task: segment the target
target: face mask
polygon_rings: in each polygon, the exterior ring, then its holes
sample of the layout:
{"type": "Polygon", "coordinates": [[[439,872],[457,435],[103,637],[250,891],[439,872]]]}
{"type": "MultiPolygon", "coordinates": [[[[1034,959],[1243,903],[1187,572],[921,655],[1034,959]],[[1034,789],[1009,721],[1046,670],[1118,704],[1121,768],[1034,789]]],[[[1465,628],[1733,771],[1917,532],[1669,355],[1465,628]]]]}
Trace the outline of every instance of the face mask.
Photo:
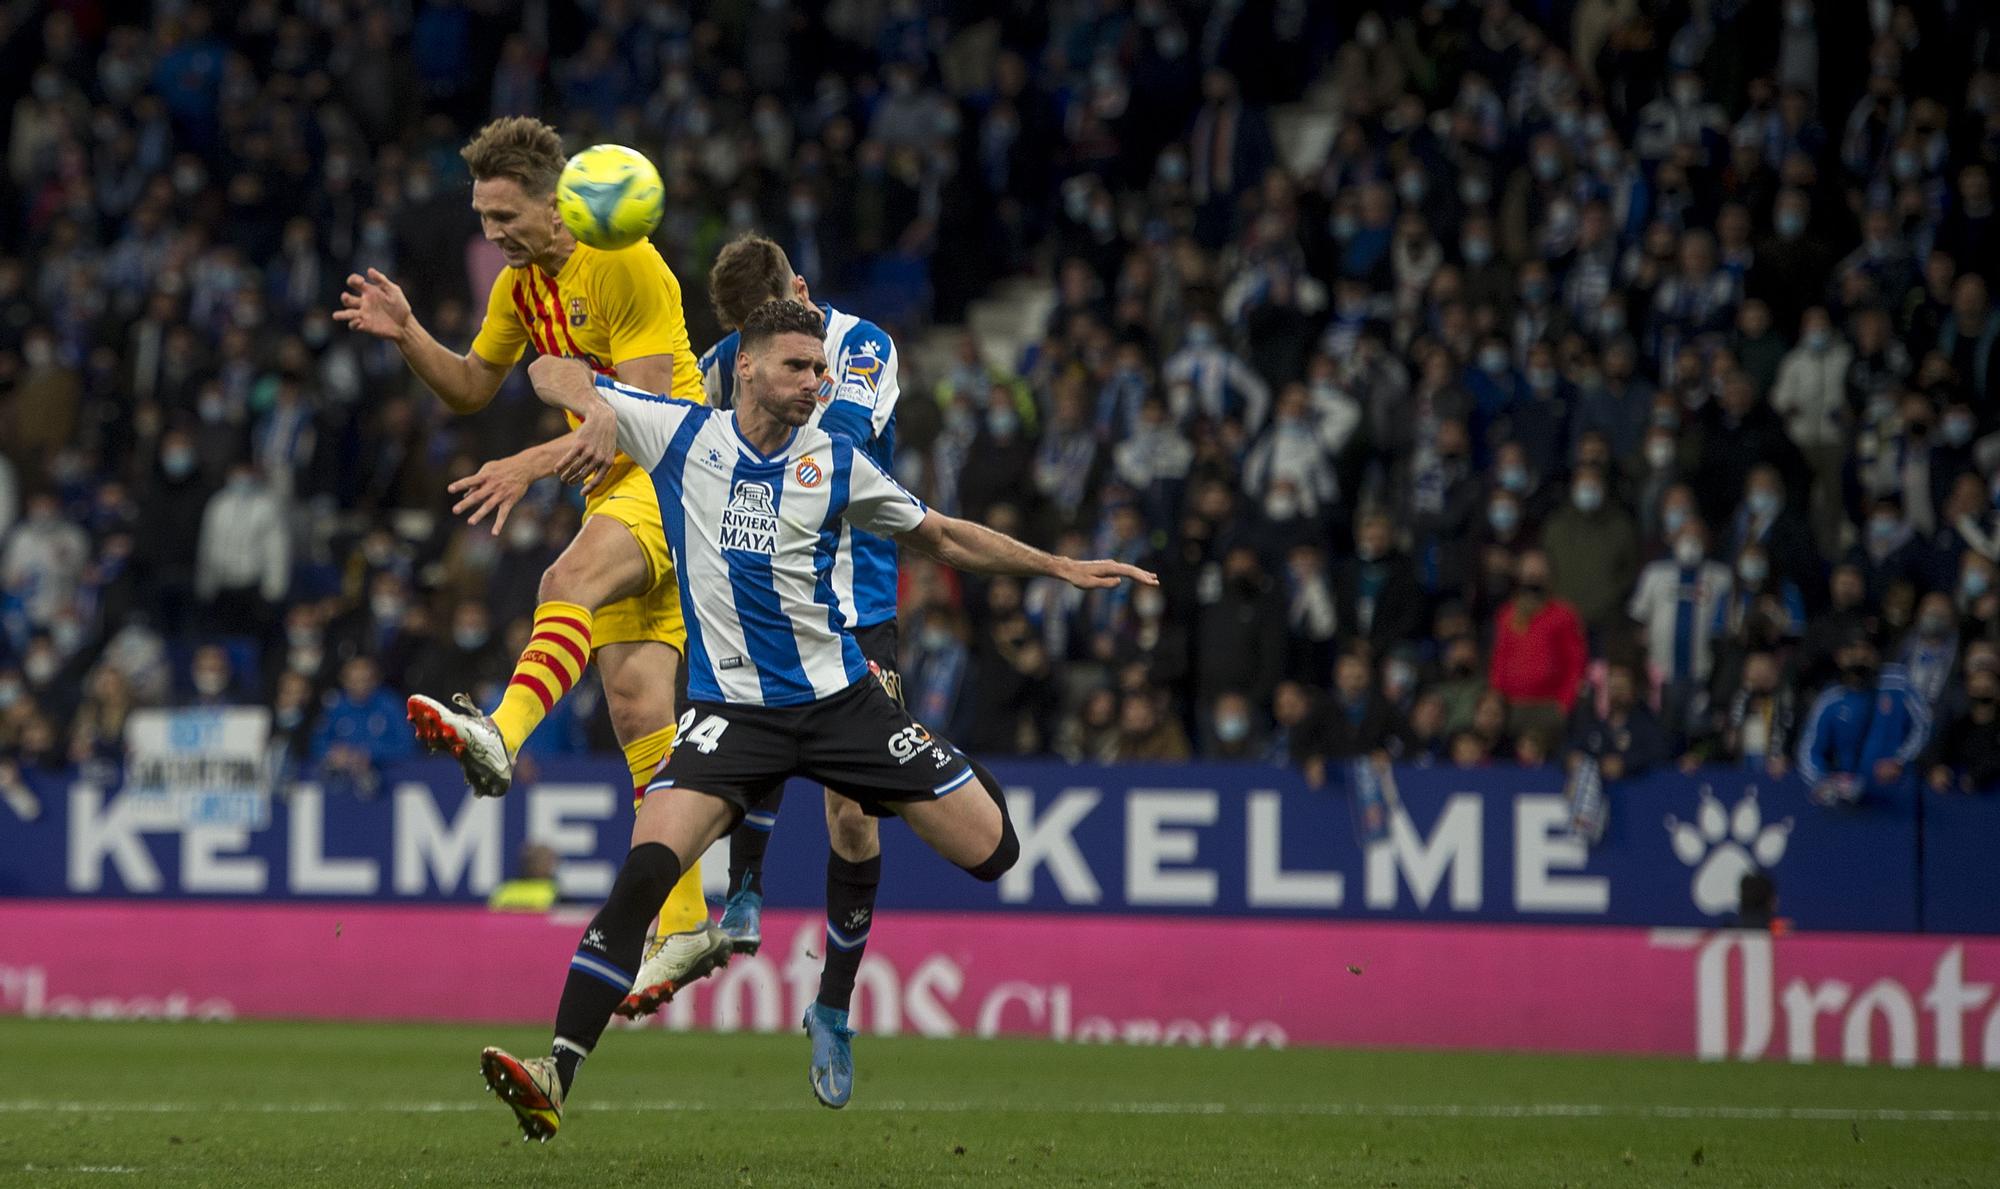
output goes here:
{"type": "Polygon", "coordinates": [[[226,691],[229,685],[228,674],[204,668],[195,672],[193,676],[193,685],[198,693],[207,697],[214,697],[226,691]]]}
{"type": "Polygon", "coordinates": [[[1472,175],[1462,179],[1459,186],[1459,195],[1464,205],[1476,207],[1485,205],[1491,195],[1490,182],[1482,176],[1472,175]]]}
{"type": "Polygon", "coordinates": [[[1768,575],[1768,562],[1760,557],[1745,557],[1738,562],[1738,574],[1747,585],[1754,586],[1760,585],[1768,575]]]}
{"type": "Polygon", "coordinates": [[[1017,429],[1019,422],[1018,414],[1012,410],[1003,408],[989,411],[987,418],[987,427],[990,434],[995,437],[1011,437],[1017,429]]]}
{"type": "Polygon", "coordinates": [[[1915,178],[1920,171],[1921,165],[1920,161],[1915,153],[1907,150],[1899,150],[1892,157],[1892,171],[1898,179],[1907,181],[1915,178]]]}
{"type": "Polygon", "coordinates": [[[1462,253],[1467,263],[1476,266],[1483,265],[1493,258],[1493,247],[1490,241],[1483,239],[1467,239],[1461,243],[1462,253]]]}
{"type": "Polygon", "coordinates": [[[184,450],[169,450],[162,455],[162,470],[171,479],[178,480],[186,478],[194,470],[195,460],[193,452],[184,450]]]}
{"type": "Polygon", "coordinates": [[[1599,328],[1601,333],[1607,336],[1617,335],[1625,329],[1626,323],[1626,317],[1624,311],[1616,306],[1601,310],[1599,316],[1599,328]]]}
{"type": "Polygon", "coordinates": [[[23,672],[30,682],[38,685],[47,683],[56,675],[61,665],[60,659],[53,652],[36,652],[25,659],[22,666],[23,672]]]}
{"type": "Polygon", "coordinates": [[[1332,233],[1336,239],[1343,241],[1351,239],[1359,230],[1358,222],[1352,215],[1341,214],[1333,217],[1331,224],[1332,233]]]}
{"type": "Polygon", "coordinates": [[[1560,157],[1548,154],[1539,154],[1534,157],[1532,166],[1535,176],[1544,182],[1553,182],[1561,176],[1562,164],[1560,157]]]}
{"type": "Polygon", "coordinates": [[[1687,522],[1688,513],[1683,509],[1676,507],[1667,509],[1663,514],[1663,529],[1666,536],[1671,537],[1677,537],[1687,522]]]}
{"type": "Polygon", "coordinates": [[[1216,340],[1216,334],[1214,328],[1206,323],[1198,323],[1189,327],[1185,336],[1186,345],[1192,347],[1207,347],[1213,345],[1216,340]]]}
{"type": "Polygon", "coordinates": [[[1749,493],[1746,500],[1747,505],[1753,516],[1762,519],[1775,515],[1780,506],[1780,499],[1777,493],[1764,489],[1756,489],[1749,493]]]}
{"type": "Polygon", "coordinates": [[[1427,184],[1423,175],[1416,173],[1406,173],[1399,178],[1397,184],[1398,193],[1406,203],[1415,204],[1421,202],[1427,191],[1427,184]]]}
{"type": "Polygon", "coordinates": [[[1288,520],[1297,516],[1300,511],[1300,505],[1296,496],[1288,495],[1276,495],[1266,501],[1265,509],[1268,517],[1274,520],[1288,520]]]}
{"type": "Polygon", "coordinates": [[[1578,485],[1573,491],[1573,501],[1578,510],[1585,512],[1594,512],[1603,505],[1604,495],[1602,488],[1593,484],[1578,485]]]}
{"type": "Polygon", "coordinates": [[[462,650],[470,651],[485,646],[490,634],[486,629],[474,627],[454,628],[453,638],[456,645],[462,650]]]}
{"type": "Polygon", "coordinates": [[[925,629],[921,634],[922,645],[928,651],[940,651],[948,647],[952,642],[952,637],[949,631],[941,627],[931,627],[925,629]]]}
{"type": "Polygon", "coordinates": [[[1954,414],[1945,418],[1941,426],[1943,437],[1951,446],[1960,447],[1971,441],[1976,428],[1972,418],[1962,415],[1954,414]]]}
{"type": "Polygon", "coordinates": [[[72,656],[82,642],[85,634],[82,625],[71,621],[56,622],[50,629],[50,636],[59,653],[65,656],[72,656]]]}
{"type": "Polygon", "coordinates": [[[1219,741],[1226,743],[1237,743],[1246,738],[1249,730],[1248,719],[1236,716],[1228,716],[1216,719],[1215,732],[1219,741]]]}
{"type": "Polygon", "coordinates": [[[1896,536],[1900,525],[1899,521],[1890,517],[1873,517],[1870,521],[1870,534],[1876,541],[1885,543],[1896,536]]]}
{"type": "Polygon", "coordinates": [[[304,720],[304,709],[299,707],[286,707],[277,710],[274,716],[275,724],[282,729],[288,730],[298,727],[304,720]]]}
{"type": "Polygon", "coordinates": [[[1498,481],[1502,489],[1518,495],[1524,493],[1528,486],[1528,476],[1525,468],[1517,465],[1509,465],[1501,468],[1498,475],[1498,481]]]}
{"type": "Polygon", "coordinates": [[[1952,622],[1949,616],[1932,613],[1921,616],[1918,621],[1918,629],[1921,635],[1931,639],[1939,639],[1951,634],[1952,622]]]}
{"type": "Polygon", "coordinates": [[[1656,470],[1664,470],[1673,463],[1676,451],[1673,442],[1663,439],[1652,439],[1646,445],[1645,456],[1649,465],[1656,470]]]}
{"type": "Polygon", "coordinates": [[[810,199],[796,199],[791,201],[789,208],[790,215],[793,221],[799,223],[810,223],[817,217],[817,203],[810,199]]]}
{"type": "Polygon", "coordinates": [[[1134,611],[1142,618],[1157,618],[1164,613],[1164,598],[1157,591],[1147,590],[1134,596],[1133,605],[1134,611]]]}
{"type": "Polygon", "coordinates": [[[395,621],[400,619],[404,610],[403,600],[394,596],[374,596],[370,602],[371,612],[376,619],[384,621],[395,621]]]}
{"type": "Polygon", "coordinates": [[[1805,215],[1791,208],[1777,212],[1774,218],[1774,227],[1780,237],[1786,240],[1796,240],[1803,234],[1806,224],[1805,215]]]}
{"type": "Polygon", "coordinates": [[[1622,165],[1622,155],[1616,147],[1606,144],[1598,147],[1593,153],[1594,162],[1599,173],[1608,176],[1619,172],[1622,165]]]}
{"type": "Polygon", "coordinates": [[[23,691],[21,684],[17,681],[8,681],[0,684],[0,708],[7,708],[17,703],[21,696],[23,691]]]}
{"type": "Polygon", "coordinates": [[[288,646],[297,649],[304,649],[317,647],[319,643],[319,633],[314,628],[296,626],[288,628],[286,634],[288,646]]]}
{"type": "Polygon", "coordinates": [[[1508,366],[1508,356],[1505,348],[1498,346],[1489,346],[1482,349],[1479,354],[1479,365],[1487,375],[1497,377],[1505,373],[1508,366]]]}
{"type": "Polygon", "coordinates": [[[1680,567],[1690,569],[1699,565],[1704,557],[1703,547],[1698,541],[1684,537],[1677,542],[1675,548],[1675,558],[1680,567]]]}
{"type": "Polygon", "coordinates": [[[1527,378],[1531,386],[1538,391],[1547,391],[1553,389],[1557,380],[1557,374],[1554,368],[1548,367],[1531,367],[1527,372],[1527,378]]]}
{"type": "Polygon", "coordinates": [[[1966,572],[1960,584],[1960,595],[1968,602],[1976,601],[1986,594],[1990,584],[1987,573],[1975,570],[1966,572]]]}
{"type": "Polygon", "coordinates": [[[1512,533],[1520,522],[1520,512],[1517,506],[1511,503],[1495,503],[1489,507],[1488,522],[1495,532],[1504,536],[1512,533]]]}
{"type": "Polygon", "coordinates": [[[1830,344],[1830,332],[1822,328],[1816,328],[1806,333],[1805,340],[1808,349],[1814,352],[1824,352],[1830,344]]]}
{"type": "Polygon", "coordinates": [[[1675,103],[1683,108],[1695,106],[1700,102],[1702,95],[1701,85],[1697,82],[1683,82],[1674,84],[1672,91],[1675,103]]]}
{"type": "Polygon", "coordinates": [[[1549,284],[1545,281],[1536,280],[1523,283],[1521,287],[1521,295],[1524,301],[1532,305],[1537,305],[1547,301],[1549,294],[1549,284]]]}

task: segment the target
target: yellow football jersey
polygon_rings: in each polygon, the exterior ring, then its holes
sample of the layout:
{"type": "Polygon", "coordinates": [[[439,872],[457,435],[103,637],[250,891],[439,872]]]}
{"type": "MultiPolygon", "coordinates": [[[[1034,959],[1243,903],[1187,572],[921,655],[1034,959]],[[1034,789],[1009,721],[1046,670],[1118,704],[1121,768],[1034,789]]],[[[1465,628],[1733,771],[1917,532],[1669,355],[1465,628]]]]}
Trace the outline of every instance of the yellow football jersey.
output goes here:
{"type": "Polygon", "coordinates": [[[697,359],[692,353],[678,280],[651,242],[645,241],[614,251],[601,251],[579,243],[555,278],[533,266],[504,268],[491,288],[486,315],[471,347],[483,360],[510,368],[530,345],[539,353],[580,358],[601,374],[616,377],[618,363],[661,353],[673,356],[673,384],[668,395],[697,402],[705,400],[697,359]]]}

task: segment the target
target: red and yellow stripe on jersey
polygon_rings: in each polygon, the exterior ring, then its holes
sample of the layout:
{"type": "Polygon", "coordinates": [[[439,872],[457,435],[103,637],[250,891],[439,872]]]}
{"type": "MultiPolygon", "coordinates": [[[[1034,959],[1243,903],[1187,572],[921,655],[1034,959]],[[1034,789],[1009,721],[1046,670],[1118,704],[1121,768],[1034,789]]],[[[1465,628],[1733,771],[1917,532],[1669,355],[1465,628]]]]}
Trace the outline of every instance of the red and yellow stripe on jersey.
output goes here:
{"type": "MultiPolygon", "coordinates": [[[[550,276],[534,265],[503,269],[491,287],[486,314],[471,349],[482,358],[501,367],[511,367],[530,346],[538,353],[580,358],[601,374],[616,376],[618,364],[647,356],[672,355],[674,363],[671,396],[698,402],[704,399],[697,360],[690,347],[679,282],[651,242],[643,241],[615,251],[601,251],[578,243],[558,274],[550,276]]],[[[621,453],[613,479],[630,465],[621,453]]]]}

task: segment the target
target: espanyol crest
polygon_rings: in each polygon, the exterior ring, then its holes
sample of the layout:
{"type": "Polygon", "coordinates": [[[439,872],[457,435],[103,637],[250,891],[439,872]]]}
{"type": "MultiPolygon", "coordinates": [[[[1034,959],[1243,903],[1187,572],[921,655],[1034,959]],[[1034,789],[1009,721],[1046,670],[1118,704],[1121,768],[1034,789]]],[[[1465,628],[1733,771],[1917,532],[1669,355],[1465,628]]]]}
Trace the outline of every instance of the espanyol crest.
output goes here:
{"type": "Polygon", "coordinates": [[[824,478],[824,471],[813,457],[808,456],[798,461],[795,470],[795,478],[800,485],[807,488],[817,487],[824,478]]]}

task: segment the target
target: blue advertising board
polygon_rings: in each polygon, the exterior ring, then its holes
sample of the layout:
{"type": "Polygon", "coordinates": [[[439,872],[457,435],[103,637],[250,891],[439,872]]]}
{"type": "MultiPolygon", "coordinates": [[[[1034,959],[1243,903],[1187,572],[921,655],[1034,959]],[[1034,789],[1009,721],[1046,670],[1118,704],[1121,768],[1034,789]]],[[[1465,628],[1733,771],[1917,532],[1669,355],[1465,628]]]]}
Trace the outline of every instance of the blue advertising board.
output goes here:
{"type": "MultiPolygon", "coordinates": [[[[1728,769],[1661,773],[1609,786],[1609,822],[1595,846],[1572,837],[1556,769],[1396,769],[1397,800],[1378,842],[1361,842],[1343,776],[1323,790],[1307,789],[1294,774],[1258,765],[1096,766],[997,764],[1023,845],[1021,863],[997,884],[981,884],[934,856],[897,823],[885,822],[882,908],[1693,926],[1722,922],[1736,909],[1740,878],[1755,866],[1768,872],[1780,894],[1780,912],[1805,930],[2000,932],[2000,898],[1992,895],[1990,857],[2000,839],[2000,801],[1949,797],[1950,837],[1919,844],[1919,800],[1912,789],[1832,810],[1810,803],[1803,785],[1728,769]]],[[[611,759],[552,761],[502,800],[471,799],[452,764],[431,760],[391,768],[371,801],[306,785],[272,805],[268,821],[174,821],[145,813],[123,795],[80,779],[37,779],[44,814],[27,824],[0,810],[0,897],[360,898],[412,902],[477,900],[512,871],[516,853],[531,837],[559,851],[566,895],[590,901],[606,891],[627,844],[631,814],[621,762],[611,759]]],[[[816,906],[824,892],[825,831],[818,789],[793,782],[767,860],[767,897],[775,906],[816,906]]],[[[705,863],[710,888],[722,888],[724,856],[718,847],[705,863]]]]}

